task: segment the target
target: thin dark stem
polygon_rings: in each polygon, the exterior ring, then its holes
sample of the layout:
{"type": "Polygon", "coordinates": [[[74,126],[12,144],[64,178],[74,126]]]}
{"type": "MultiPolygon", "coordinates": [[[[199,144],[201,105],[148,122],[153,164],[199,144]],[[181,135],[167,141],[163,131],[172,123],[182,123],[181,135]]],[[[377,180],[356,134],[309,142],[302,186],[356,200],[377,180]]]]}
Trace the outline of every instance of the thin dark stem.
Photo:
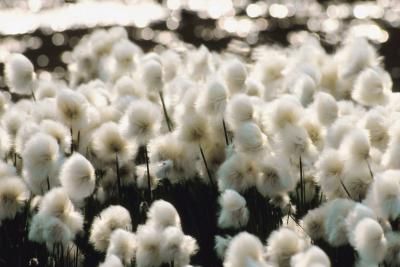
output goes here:
{"type": "Polygon", "coordinates": [[[122,197],[121,179],[120,176],[119,163],[118,154],[117,152],[115,155],[116,172],[117,177],[117,181],[118,195],[119,201],[121,201],[122,197]]]}
{"type": "Polygon", "coordinates": [[[70,129],[71,141],[70,149],[70,153],[72,154],[74,150],[73,137],[73,130],[71,125],[70,129]]]}
{"type": "Polygon", "coordinates": [[[368,160],[367,158],[366,161],[369,171],[371,178],[372,179],[374,179],[374,175],[373,174],[372,169],[368,160]]]}
{"type": "Polygon", "coordinates": [[[341,179],[340,180],[341,185],[350,199],[352,199],[352,197],[350,193],[346,187],[341,179]]]}
{"type": "Polygon", "coordinates": [[[212,176],[207,163],[203,150],[201,146],[201,144],[199,144],[199,147],[202,158],[203,161],[208,175],[210,182],[210,183],[213,187],[214,183],[212,179],[212,176]]]}
{"type": "Polygon", "coordinates": [[[79,149],[80,139],[80,131],[78,131],[77,140],[76,146],[75,149],[78,150],[79,149]]]}
{"type": "Polygon", "coordinates": [[[32,99],[36,102],[36,99],[33,89],[31,89],[31,95],[32,99]]]}
{"type": "Polygon", "coordinates": [[[164,114],[168,128],[169,132],[171,132],[173,127],[173,125],[169,117],[165,104],[163,96],[163,94],[160,90],[159,94],[162,104],[164,114]]]}
{"type": "Polygon", "coordinates": [[[303,211],[305,211],[304,207],[305,203],[305,186],[304,182],[303,167],[301,155],[300,155],[299,159],[300,171],[300,199],[301,206],[303,211]]]}
{"type": "Polygon", "coordinates": [[[151,182],[151,178],[150,174],[149,165],[148,155],[147,146],[145,146],[145,150],[144,153],[146,165],[147,173],[147,177],[148,193],[148,200],[149,204],[151,203],[153,196],[152,198],[151,182]]]}
{"type": "Polygon", "coordinates": [[[47,177],[47,181],[48,191],[50,191],[50,180],[48,175],[47,177]]]}
{"type": "Polygon", "coordinates": [[[225,121],[223,118],[222,121],[224,133],[226,144],[228,147],[229,143],[227,132],[225,121]]]}

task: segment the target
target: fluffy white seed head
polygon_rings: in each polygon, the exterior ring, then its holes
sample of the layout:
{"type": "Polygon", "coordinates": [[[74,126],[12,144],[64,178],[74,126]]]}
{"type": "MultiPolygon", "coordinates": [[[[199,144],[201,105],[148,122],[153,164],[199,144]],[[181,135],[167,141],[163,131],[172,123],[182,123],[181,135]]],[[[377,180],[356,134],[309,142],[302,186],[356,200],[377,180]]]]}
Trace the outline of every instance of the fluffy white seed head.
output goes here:
{"type": "Polygon", "coordinates": [[[331,266],[330,261],[327,255],[323,250],[316,246],[311,246],[310,248],[303,252],[301,252],[295,255],[291,260],[291,267],[308,267],[312,266],[317,267],[329,267],[331,266]]]}
{"type": "Polygon", "coordinates": [[[143,63],[142,72],[142,78],[146,88],[147,92],[155,91],[158,92],[162,90],[163,86],[163,78],[162,67],[159,61],[151,59],[143,63]]]}
{"type": "Polygon", "coordinates": [[[89,196],[93,193],[95,186],[95,170],[91,163],[83,156],[79,153],[75,153],[67,159],[63,164],[61,168],[59,177],[61,184],[65,189],[69,196],[73,199],[77,200],[81,200],[89,196]]]}
{"type": "Polygon", "coordinates": [[[326,214],[324,225],[325,233],[325,237],[329,244],[333,246],[340,246],[348,243],[347,231],[346,226],[345,219],[355,204],[354,201],[339,198],[328,202],[326,214]]]}
{"type": "Polygon", "coordinates": [[[109,245],[107,249],[107,257],[111,255],[115,255],[125,264],[130,264],[132,260],[134,260],[136,254],[137,242],[136,236],[135,234],[123,229],[117,229],[112,232],[110,238],[109,245]]]}
{"type": "Polygon", "coordinates": [[[246,154],[253,155],[256,153],[261,151],[267,147],[267,139],[266,135],[262,133],[258,125],[252,122],[247,122],[240,125],[235,132],[235,136],[234,143],[236,148],[238,152],[241,152],[246,154]]]}
{"type": "Polygon", "coordinates": [[[40,194],[47,190],[48,184],[51,186],[59,182],[55,179],[55,172],[58,168],[59,160],[59,147],[56,140],[48,134],[42,133],[39,132],[30,138],[26,144],[22,153],[24,178],[27,182],[31,190],[36,194],[40,194]]]}
{"type": "Polygon", "coordinates": [[[217,172],[218,182],[218,187],[221,192],[227,189],[232,189],[238,192],[244,192],[248,188],[252,186],[256,183],[256,179],[258,175],[258,169],[253,159],[241,153],[237,153],[226,159],[224,163],[220,167],[217,172]]]}
{"type": "Polygon", "coordinates": [[[367,205],[373,209],[378,216],[387,219],[396,219],[400,214],[400,170],[387,170],[379,175],[374,180],[367,195],[366,201],[367,205]]]}
{"type": "Polygon", "coordinates": [[[235,59],[227,62],[224,68],[224,75],[225,81],[231,94],[237,93],[238,92],[244,90],[244,84],[247,76],[247,72],[245,67],[243,63],[237,59],[235,59]]]}
{"type": "Polygon", "coordinates": [[[156,135],[160,127],[160,116],[161,112],[157,106],[149,101],[142,100],[138,101],[135,101],[131,103],[125,115],[122,119],[120,123],[121,131],[124,136],[130,138],[134,138],[142,145],[146,145],[149,141],[152,138],[156,135]]]}
{"type": "Polygon", "coordinates": [[[128,231],[132,229],[132,223],[130,215],[128,210],[121,206],[117,205],[111,205],[102,211],[99,215],[95,217],[91,226],[89,238],[89,241],[94,247],[97,251],[104,252],[108,249],[109,241],[111,235],[113,231],[120,228],[128,231]]]}
{"type": "Polygon", "coordinates": [[[290,266],[290,260],[292,256],[298,253],[304,249],[307,245],[306,241],[301,238],[296,232],[288,228],[282,228],[273,232],[272,232],[267,241],[267,248],[266,255],[267,259],[278,266],[290,266]]]}
{"type": "Polygon", "coordinates": [[[120,259],[116,256],[114,255],[110,255],[106,257],[105,261],[100,264],[99,267],[122,267],[124,266],[120,259]]]}
{"type": "Polygon", "coordinates": [[[255,236],[246,232],[242,232],[235,236],[230,242],[228,247],[226,251],[225,259],[223,263],[223,267],[239,267],[262,266],[267,266],[263,258],[263,249],[262,244],[259,239],[255,236]]]}
{"type": "Polygon", "coordinates": [[[238,94],[233,96],[228,103],[227,108],[226,119],[229,127],[233,130],[240,126],[242,123],[247,122],[253,120],[254,112],[253,102],[252,104],[250,97],[244,94],[238,94]]]}
{"type": "Polygon", "coordinates": [[[56,217],[49,216],[44,222],[43,231],[43,238],[49,250],[53,250],[55,244],[60,244],[67,245],[69,242],[73,240],[74,235],[73,234],[66,224],[58,218],[56,217]]]}
{"type": "Polygon", "coordinates": [[[345,159],[349,159],[352,158],[353,160],[360,161],[365,160],[369,158],[370,150],[370,142],[368,133],[366,130],[358,129],[354,129],[346,135],[340,147],[340,150],[345,159]]]}
{"type": "Polygon", "coordinates": [[[43,198],[41,199],[39,209],[39,213],[55,217],[61,220],[69,229],[73,235],[83,230],[83,224],[84,220],[83,216],[80,212],[76,211],[73,204],[69,198],[67,194],[63,188],[59,187],[60,188],[54,188],[45,194],[43,198]]]}
{"type": "Polygon", "coordinates": [[[174,206],[168,202],[167,202],[163,200],[158,200],[154,202],[153,203],[150,208],[147,215],[150,222],[157,227],[161,229],[163,229],[169,226],[181,227],[180,224],[180,218],[178,213],[174,206]]]}
{"type": "Polygon", "coordinates": [[[302,225],[306,233],[309,235],[312,240],[320,240],[324,238],[326,230],[325,229],[325,223],[324,225],[326,214],[326,210],[323,206],[312,210],[309,210],[305,217],[303,217],[302,221],[302,225]]]}
{"type": "Polygon", "coordinates": [[[367,68],[360,73],[357,78],[354,84],[354,89],[352,93],[352,98],[359,103],[363,105],[370,106],[383,105],[387,103],[389,99],[390,95],[392,91],[392,81],[389,74],[385,71],[379,68],[367,68]]]}
{"type": "Polygon", "coordinates": [[[66,153],[66,152],[70,152],[71,141],[71,137],[70,130],[63,124],[57,121],[53,120],[43,120],[40,124],[41,131],[42,131],[55,138],[61,150],[66,153]]]}
{"type": "Polygon", "coordinates": [[[28,189],[22,179],[15,177],[8,177],[0,179],[0,225],[2,220],[9,219],[14,219],[17,213],[21,211],[25,203],[28,199],[30,194],[28,189]]]}
{"type": "Polygon", "coordinates": [[[10,91],[19,94],[25,95],[29,95],[33,92],[34,88],[35,74],[33,65],[28,58],[21,54],[12,54],[7,60],[5,64],[5,76],[7,85],[10,89],[10,91]]]}
{"type": "Polygon", "coordinates": [[[30,139],[29,138],[33,136],[40,131],[39,124],[38,126],[35,122],[29,121],[25,123],[18,129],[17,134],[15,140],[15,151],[20,155],[22,155],[22,153],[25,147],[26,142],[30,139]]]}
{"type": "Polygon", "coordinates": [[[87,122],[87,118],[86,109],[87,101],[85,97],[80,93],[72,90],[66,89],[59,91],[56,98],[57,104],[57,110],[60,117],[64,123],[66,125],[74,130],[78,130],[83,128],[87,122]]]}
{"type": "Polygon", "coordinates": [[[135,142],[127,140],[128,139],[124,138],[117,124],[113,122],[108,122],[101,125],[93,134],[92,146],[95,153],[99,158],[105,161],[115,161],[117,154],[119,161],[124,162],[128,160],[133,158],[137,151],[137,146],[135,142]]]}
{"type": "Polygon", "coordinates": [[[224,237],[218,235],[214,237],[215,244],[214,249],[219,259],[223,260],[227,249],[229,245],[231,240],[232,240],[232,236],[228,236],[224,237]]]}
{"type": "Polygon", "coordinates": [[[148,225],[140,225],[137,230],[138,247],[136,253],[136,263],[138,267],[145,267],[158,266],[162,263],[161,250],[162,232],[158,229],[148,225]]]}
{"type": "Polygon", "coordinates": [[[363,260],[370,262],[378,263],[382,261],[385,255],[387,247],[387,242],[382,228],[380,224],[376,220],[369,218],[365,218],[357,224],[354,230],[354,237],[352,240],[352,244],[355,249],[363,260]]]}
{"type": "Polygon", "coordinates": [[[345,192],[340,183],[341,179],[343,179],[344,161],[339,151],[332,149],[325,149],[316,163],[317,173],[316,178],[320,185],[322,190],[328,199],[333,199],[339,197],[345,197],[345,192]]]}
{"type": "Polygon", "coordinates": [[[218,219],[218,223],[219,227],[224,228],[238,228],[243,227],[247,224],[249,217],[249,212],[246,206],[246,200],[240,194],[233,190],[228,189],[223,192],[219,199],[219,203],[221,207],[221,210],[218,219]]]}
{"type": "Polygon", "coordinates": [[[338,107],[336,101],[333,96],[327,93],[321,92],[320,92],[315,95],[314,102],[315,107],[318,119],[322,124],[327,126],[332,124],[336,119],[338,116],[338,107]]]}
{"type": "Polygon", "coordinates": [[[292,125],[297,123],[301,117],[302,111],[301,105],[296,100],[291,97],[280,97],[274,104],[271,116],[273,128],[278,130],[283,128],[288,125],[292,125]]]}
{"type": "Polygon", "coordinates": [[[215,77],[209,80],[204,91],[201,95],[198,101],[198,108],[200,112],[203,112],[211,116],[222,116],[226,108],[228,95],[227,90],[222,82],[218,80],[219,79],[215,77]]]}

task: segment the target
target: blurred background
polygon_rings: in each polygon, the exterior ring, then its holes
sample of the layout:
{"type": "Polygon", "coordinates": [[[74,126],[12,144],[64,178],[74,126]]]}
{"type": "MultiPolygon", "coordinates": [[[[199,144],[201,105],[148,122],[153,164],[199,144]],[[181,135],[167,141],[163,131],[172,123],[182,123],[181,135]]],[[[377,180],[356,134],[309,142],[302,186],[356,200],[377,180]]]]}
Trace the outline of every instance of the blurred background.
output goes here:
{"type": "Polygon", "coordinates": [[[72,0],[0,0],[0,90],[5,88],[3,74],[4,60],[10,52],[23,52],[33,63],[41,75],[49,76],[51,71],[61,78],[66,78],[66,66],[71,60],[71,50],[83,35],[97,28],[107,28],[117,25],[126,27],[131,38],[146,51],[163,47],[176,47],[183,42],[198,46],[203,44],[213,51],[226,49],[250,58],[255,56],[254,48],[260,45],[280,45],[285,46],[301,42],[309,32],[315,34],[328,52],[332,52],[344,39],[349,34],[367,37],[377,48],[379,52],[384,58],[385,67],[391,75],[394,82],[394,90],[400,91],[400,0],[353,1],[337,0],[266,0],[262,1],[244,0],[119,0],[112,1],[72,0]]]}

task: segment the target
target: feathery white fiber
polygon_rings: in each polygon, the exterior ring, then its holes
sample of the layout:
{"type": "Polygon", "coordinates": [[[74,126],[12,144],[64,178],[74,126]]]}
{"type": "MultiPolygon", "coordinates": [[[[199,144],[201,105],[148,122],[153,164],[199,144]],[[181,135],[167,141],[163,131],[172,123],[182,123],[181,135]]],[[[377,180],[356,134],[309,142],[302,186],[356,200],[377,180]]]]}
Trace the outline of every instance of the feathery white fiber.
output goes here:
{"type": "Polygon", "coordinates": [[[33,136],[40,131],[39,124],[38,126],[35,122],[29,121],[25,123],[18,129],[15,139],[15,152],[16,152],[20,155],[22,155],[25,145],[29,138],[33,136]]]}
{"type": "Polygon", "coordinates": [[[289,162],[285,158],[276,156],[267,156],[259,161],[258,166],[260,173],[257,177],[257,189],[263,196],[267,197],[273,197],[285,192],[293,190],[296,184],[296,180],[292,176],[289,171],[289,162]]]}
{"type": "Polygon", "coordinates": [[[251,155],[257,154],[257,152],[261,152],[264,149],[268,148],[266,135],[263,134],[260,129],[255,123],[251,122],[243,123],[236,129],[234,143],[237,150],[239,152],[245,153],[251,155]]]}
{"type": "Polygon", "coordinates": [[[70,130],[63,124],[57,121],[51,120],[42,120],[40,124],[41,131],[42,131],[46,133],[55,138],[60,148],[64,153],[69,152],[71,145],[71,139],[70,130]]]}
{"type": "Polygon", "coordinates": [[[316,177],[317,177],[317,181],[321,187],[322,190],[328,199],[332,199],[346,196],[345,190],[346,189],[342,188],[341,181],[343,173],[344,165],[344,161],[341,155],[337,150],[331,149],[324,150],[316,163],[317,172],[316,177]]]}
{"type": "Polygon", "coordinates": [[[348,214],[345,220],[348,233],[349,241],[350,243],[354,244],[354,236],[353,232],[359,222],[365,218],[377,219],[372,209],[365,205],[360,203],[356,203],[354,207],[352,209],[348,214]]]}
{"type": "Polygon", "coordinates": [[[363,105],[370,106],[383,105],[387,103],[389,98],[392,91],[392,81],[389,74],[381,68],[367,68],[360,73],[355,81],[354,85],[354,89],[352,93],[352,98],[356,101],[363,105]]]}
{"type": "Polygon", "coordinates": [[[136,98],[140,98],[144,95],[143,88],[138,84],[137,83],[135,79],[129,76],[123,76],[117,80],[114,85],[113,90],[116,97],[118,97],[116,100],[120,99],[123,96],[132,96],[136,98]]]}
{"type": "Polygon", "coordinates": [[[73,239],[73,234],[72,234],[70,229],[58,218],[56,217],[50,216],[44,221],[43,232],[43,239],[46,243],[48,249],[51,250],[53,249],[55,244],[61,244],[65,245],[70,241],[73,239]]]}
{"type": "Polygon", "coordinates": [[[331,266],[329,258],[323,250],[316,246],[312,246],[303,252],[301,252],[297,254],[292,257],[290,266],[293,267],[308,267],[312,266],[325,267],[329,267],[331,266]]]}
{"type": "Polygon", "coordinates": [[[158,200],[153,202],[149,210],[147,215],[149,222],[151,222],[154,226],[158,228],[163,229],[169,226],[174,226],[180,228],[181,226],[180,218],[178,213],[174,206],[168,202],[163,200],[158,200]]]}
{"type": "Polygon", "coordinates": [[[68,227],[71,232],[73,236],[79,232],[83,230],[83,226],[84,220],[83,216],[80,212],[76,211],[74,206],[64,189],[60,187],[54,188],[45,194],[40,203],[39,209],[39,213],[55,217],[59,219],[68,227]]]}
{"type": "Polygon", "coordinates": [[[325,233],[325,238],[329,244],[335,247],[347,244],[348,242],[347,232],[345,219],[354,206],[356,202],[346,199],[337,198],[328,203],[324,225],[325,233]]]}
{"type": "Polygon", "coordinates": [[[301,238],[297,233],[290,229],[286,228],[281,228],[271,233],[267,241],[266,255],[267,259],[277,266],[288,267],[290,266],[290,260],[292,256],[298,253],[307,247],[308,245],[307,241],[301,238]]]}
{"type": "Polygon", "coordinates": [[[326,210],[326,206],[322,206],[309,211],[303,218],[302,221],[302,225],[305,231],[310,237],[313,240],[319,240],[325,238],[325,234],[326,232],[325,228],[326,210]]]}
{"type": "Polygon", "coordinates": [[[120,259],[117,256],[113,255],[108,255],[105,260],[105,261],[100,264],[99,267],[122,267],[124,266],[120,259]]]}
{"type": "Polygon", "coordinates": [[[223,267],[249,267],[253,266],[262,267],[266,267],[267,265],[263,258],[263,249],[262,244],[259,239],[255,236],[246,232],[241,232],[233,238],[230,242],[226,252],[225,259],[223,263],[223,267]]]}
{"type": "Polygon", "coordinates": [[[327,93],[323,92],[319,92],[315,95],[313,104],[315,107],[315,109],[318,120],[324,125],[326,126],[330,125],[337,119],[338,115],[338,107],[336,101],[333,96],[327,93]]]}
{"type": "Polygon", "coordinates": [[[387,242],[387,248],[385,257],[384,261],[387,266],[392,267],[398,266],[400,263],[400,235],[399,233],[394,231],[389,231],[391,232],[386,232],[385,235],[387,242]]]}
{"type": "Polygon", "coordinates": [[[293,125],[297,123],[300,119],[302,115],[303,110],[299,102],[294,98],[290,96],[286,96],[278,99],[273,103],[273,107],[271,116],[272,124],[275,130],[279,130],[284,128],[288,125],[293,125]]]}
{"type": "Polygon", "coordinates": [[[95,188],[95,170],[91,163],[83,156],[78,153],[74,153],[64,162],[61,168],[60,172],[59,177],[61,184],[65,189],[69,196],[73,199],[77,200],[81,200],[91,195],[95,188]]]}
{"type": "Polygon", "coordinates": [[[214,244],[214,249],[219,259],[223,260],[224,258],[224,256],[229,245],[231,240],[232,240],[232,236],[227,236],[223,237],[218,235],[216,236],[215,236],[214,240],[215,246],[214,244]]]}
{"type": "Polygon", "coordinates": [[[344,138],[347,134],[349,132],[354,128],[354,125],[352,120],[349,116],[345,116],[337,119],[327,130],[326,143],[329,147],[337,149],[339,148],[344,138]]]}
{"type": "Polygon", "coordinates": [[[227,90],[222,82],[216,77],[212,77],[208,82],[204,91],[200,97],[198,101],[198,107],[199,111],[206,114],[210,116],[222,116],[226,108],[228,101],[228,94],[227,90]]]}
{"type": "Polygon", "coordinates": [[[247,76],[247,72],[245,67],[243,63],[239,60],[238,59],[234,59],[227,62],[224,67],[224,75],[225,81],[231,94],[235,94],[236,93],[244,90],[245,81],[247,76]]]}
{"type": "Polygon", "coordinates": [[[150,59],[145,62],[141,63],[143,64],[142,69],[142,79],[146,88],[147,92],[151,92],[154,91],[158,92],[162,90],[163,86],[163,78],[162,67],[159,61],[152,59],[150,59]]]}
{"type": "Polygon", "coordinates": [[[130,215],[128,210],[121,206],[117,205],[111,205],[103,210],[99,215],[95,217],[92,223],[90,230],[89,241],[94,247],[96,251],[102,252],[106,252],[109,244],[109,240],[111,235],[114,230],[121,228],[129,231],[132,227],[132,223],[130,215]]]}
{"type": "Polygon", "coordinates": [[[155,228],[149,225],[139,225],[137,231],[138,246],[136,252],[136,263],[138,267],[146,267],[159,266],[162,262],[161,253],[160,248],[161,250],[161,244],[162,234],[161,230],[155,228]]]}
{"type": "Polygon", "coordinates": [[[358,253],[362,260],[369,262],[376,263],[380,263],[383,259],[385,255],[387,247],[387,241],[384,235],[383,229],[377,221],[373,219],[369,218],[364,218],[359,222],[355,228],[353,233],[354,237],[350,239],[354,248],[358,253]]]}
{"type": "Polygon", "coordinates": [[[370,143],[369,136],[367,131],[362,129],[354,129],[348,133],[345,137],[340,147],[340,150],[345,159],[351,159],[356,161],[360,161],[368,159],[370,151],[370,143]]]}
{"type": "Polygon", "coordinates": [[[387,170],[379,175],[374,180],[369,190],[365,201],[368,206],[373,209],[377,216],[386,219],[396,219],[400,214],[400,170],[387,170]]]}
{"type": "Polygon", "coordinates": [[[149,101],[141,100],[139,101],[133,101],[130,105],[124,116],[121,120],[120,125],[123,136],[130,138],[135,138],[140,145],[145,145],[157,134],[160,127],[160,118],[161,112],[157,106],[149,101]]]}
{"type": "Polygon", "coordinates": [[[59,91],[56,97],[57,105],[57,110],[60,117],[67,127],[71,128],[76,131],[83,128],[87,122],[87,116],[86,112],[87,102],[86,98],[80,93],[69,89],[65,89],[60,91],[59,91]]]}
{"type": "Polygon", "coordinates": [[[378,62],[375,50],[368,42],[366,39],[359,37],[353,37],[346,40],[345,44],[341,50],[336,54],[336,58],[339,63],[339,77],[344,78],[348,78],[353,77],[365,68],[369,66],[372,66],[378,62]]]}
{"type": "Polygon", "coordinates": [[[114,162],[117,154],[119,161],[124,162],[133,158],[137,151],[137,146],[135,142],[127,140],[123,137],[119,128],[117,124],[113,122],[108,122],[101,125],[93,134],[92,146],[95,153],[101,160],[114,162]]]}
{"type": "Polygon", "coordinates": [[[218,170],[217,174],[218,180],[218,187],[221,192],[227,189],[232,189],[238,192],[244,192],[248,188],[255,185],[258,174],[258,169],[253,159],[246,155],[241,153],[236,153],[225,160],[218,170]]]}
{"type": "Polygon", "coordinates": [[[24,95],[29,95],[33,92],[34,88],[35,74],[33,65],[28,58],[21,54],[11,54],[7,60],[5,64],[5,70],[4,70],[6,82],[11,92],[24,95]]]}
{"type": "Polygon", "coordinates": [[[135,234],[123,229],[117,229],[112,232],[110,237],[109,244],[107,250],[107,257],[114,255],[118,257],[123,263],[128,265],[134,260],[136,253],[137,242],[135,234]]]}
{"type": "Polygon", "coordinates": [[[9,219],[13,219],[19,211],[20,212],[24,205],[27,201],[29,197],[30,193],[22,179],[18,177],[8,177],[0,179],[0,225],[2,220],[9,219]]]}
{"type": "Polygon", "coordinates": [[[244,122],[252,121],[254,116],[254,109],[253,104],[250,97],[244,94],[235,94],[230,100],[227,105],[226,115],[226,119],[229,126],[233,131],[240,126],[244,122]]]}
{"type": "Polygon", "coordinates": [[[210,134],[210,130],[207,118],[206,116],[197,112],[188,113],[183,116],[178,131],[178,137],[183,141],[189,143],[199,144],[201,145],[207,142],[210,134]]]}
{"type": "Polygon", "coordinates": [[[368,130],[370,139],[371,145],[377,148],[382,150],[382,151],[386,149],[389,141],[389,133],[388,120],[386,117],[386,113],[383,109],[375,108],[368,111],[368,112],[363,119],[362,125],[368,130]]]}
{"type": "Polygon", "coordinates": [[[249,212],[246,206],[246,202],[245,198],[235,191],[230,189],[226,189],[219,198],[219,202],[221,209],[218,219],[218,226],[221,228],[239,228],[243,227],[247,224],[249,217],[249,212]]]}
{"type": "Polygon", "coordinates": [[[48,184],[49,183],[51,187],[58,183],[54,176],[58,166],[59,156],[59,147],[56,140],[50,135],[43,133],[37,133],[29,139],[25,146],[22,154],[24,178],[33,192],[37,194],[40,194],[47,190],[48,184]]]}
{"type": "Polygon", "coordinates": [[[0,160],[0,181],[3,178],[12,176],[16,176],[17,175],[15,167],[9,164],[4,161],[0,160]]]}

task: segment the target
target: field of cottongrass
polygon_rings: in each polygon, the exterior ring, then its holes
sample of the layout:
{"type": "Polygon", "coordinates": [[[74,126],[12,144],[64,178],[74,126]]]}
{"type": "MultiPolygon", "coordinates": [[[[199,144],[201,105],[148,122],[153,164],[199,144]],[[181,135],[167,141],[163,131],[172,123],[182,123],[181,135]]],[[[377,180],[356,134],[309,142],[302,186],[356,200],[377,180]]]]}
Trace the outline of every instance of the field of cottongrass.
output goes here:
{"type": "Polygon", "coordinates": [[[99,29],[81,39],[72,52],[72,61],[68,66],[68,80],[46,79],[36,74],[32,63],[22,54],[11,54],[6,61],[4,73],[9,91],[0,95],[0,266],[23,266],[180,267],[193,266],[256,267],[400,266],[400,123],[400,95],[392,91],[392,81],[374,47],[364,39],[348,37],[333,54],[328,54],[311,34],[300,46],[284,48],[268,46],[257,47],[252,60],[225,52],[215,53],[202,46],[198,48],[187,46],[148,53],[129,40],[125,29],[116,27],[108,30],[99,29]]]}

